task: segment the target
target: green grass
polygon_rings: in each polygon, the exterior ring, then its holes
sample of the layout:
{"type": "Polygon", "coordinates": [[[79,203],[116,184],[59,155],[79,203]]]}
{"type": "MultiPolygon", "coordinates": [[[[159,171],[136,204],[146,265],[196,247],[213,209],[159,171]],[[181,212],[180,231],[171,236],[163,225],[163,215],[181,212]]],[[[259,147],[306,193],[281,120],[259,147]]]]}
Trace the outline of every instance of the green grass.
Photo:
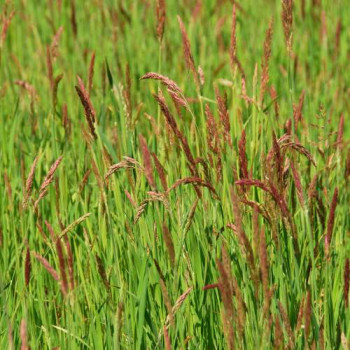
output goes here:
{"type": "Polygon", "coordinates": [[[286,348],[345,349],[350,343],[350,310],[345,298],[346,262],[350,255],[349,183],[350,167],[349,86],[350,20],[346,1],[306,1],[305,16],[301,16],[302,1],[295,0],[293,11],[293,52],[289,55],[286,47],[281,18],[281,1],[254,0],[240,1],[237,10],[237,55],[245,71],[247,96],[259,101],[264,39],[269,22],[273,18],[272,51],[269,63],[269,81],[263,104],[246,102],[242,97],[241,76],[236,66],[230,68],[231,1],[202,0],[201,11],[194,17],[195,0],[168,0],[164,37],[161,46],[156,35],[157,20],[154,1],[75,1],[77,35],[73,31],[71,1],[44,1],[15,1],[2,5],[1,29],[5,19],[15,10],[5,41],[0,42],[0,349],[18,349],[24,341],[25,328],[30,349],[166,349],[164,329],[167,325],[172,349],[230,349],[230,335],[237,348],[255,349],[286,348]],[[153,158],[151,162],[155,186],[151,187],[139,138],[142,134],[164,168],[168,188],[179,179],[193,177],[186,155],[179,140],[166,125],[166,120],[153,95],[161,88],[168,106],[195,159],[204,159],[194,167],[197,176],[214,188],[182,184],[165,195],[153,158]],[[56,240],[51,236],[45,221],[52,226],[56,237],[69,225],[89,212],[88,217],[70,230],[61,240],[67,267],[67,240],[73,253],[74,285],[66,294],[35,256],[40,253],[61,276],[56,240]],[[96,54],[91,100],[96,112],[96,140],[91,139],[81,103],[75,89],[77,74],[88,85],[89,62],[93,50],[96,54]],[[302,144],[315,161],[315,167],[305,155],[280,143],[284,179],[279,178],[273,137],[281,138],[303,91],[305,95],[301,123],[291,123],[291,141],[302,144]],[[249,177],[267,183],[271,181],[287,204],[288,217],[282,215],[279,205],[269,193],[255,186],[241,186],[235,183],[243,177],[239,146],[243,128],[246,133],[246,153],[249,177]],[[146,72],[157,72],[175,81],[189,100],[188,108],[177,112],[165,87],[155,80],[139,80],[146,72]],[[177,15],[182,18],[190,41],[195,64],[204,70],[205,84],[198,88],[185,64],[177,15]],[[58,56],[53,61],[53,77],[63,73],[54,106],[47,66],[46,50],[61,26],[63,31],[58,44],[58,56]],[[207,141],[206,103],[210,108],[218,125],[220,152],[212,152],[207,141]],[[221,93],[229,112],[231,146],[225,142],[215,95],[215,87],[221,93]],[[41,185],[51,166],[62,154],[63,158],[45,195],[34,210],[41,185]],[[325,244],[333,194],[337,187],[339,191],[336,203],[333,232],[328,253],[325,244]],[[32,163],[39,156],[28,206],[23,208],[25,185],[32,163]],[[125,157],[132,157],[138,164],[118,170],[105,181],[104,176],[111,165],[122,161],[125,157]],[[25,281],[26,249],[30,252],[31,267],[28,286],[25,281]],[[138,207],[154,195],[150,191],[162,194],[150,201],[136,222],[138,207]],[[18,80],[28,82],[36,91],[35,97],[16,84],[18,80]],[[342,113],[345,119],[342,142],[337,145],[338,127],[342,113]],[[256,202],[265,214],[256,217],[247,200],[256,202]],[[64,104],[71,123],[71,133],[62,124],[64,104]],[[302,191],[300,197],[291,164],[300,176],[302,191]],[[247,245],[252,247],[253,266],[248,262],[247,245]],[[317,182],[312,196],[309,185],[317,174],[317,182]],[[337,46],[336,33],[338,19],[342,28],[337,46]],[[272,85],[278,94],[274,101],[269,92],[272,85]],[[174,245],[174,263],[171,259],[169,240],[174,245]],[[80,185],[86,172],[91,171],[84,186],[80,185]],[[220,287],[203,290],[205,286],[217,283],[220,287]],[[243,231],[249,243],[241,244],[243,231]],[[173,306],[172,322],[166,319],[173,306]],[[222,174],[218,169],[218,159],[222,161],[222,174]],[[130,71],[130,88],[127,76],[127,64],[130,71]],[[275,112],[276,101],[279,107],[278,117],[275,112]],[[171,237],[163,232],[166,225],[171,237]],[[265,245],[268,265],[264,260],[265,245]],[[188,290],[186,298],[178,300],[188,290]]]}

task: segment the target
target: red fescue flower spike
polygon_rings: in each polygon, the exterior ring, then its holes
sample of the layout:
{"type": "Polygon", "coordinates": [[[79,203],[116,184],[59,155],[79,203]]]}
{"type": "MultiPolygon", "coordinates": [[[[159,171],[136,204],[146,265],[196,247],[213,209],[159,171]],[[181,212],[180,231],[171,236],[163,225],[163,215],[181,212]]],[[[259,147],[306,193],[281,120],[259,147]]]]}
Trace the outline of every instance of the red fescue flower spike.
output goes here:
{"type": "Polygon", "coordinates": [[[230,271],[226,271],[224,266],[222,262],[218,258],[216,262],[217,266],[220,275],[218,284],[222,301],[224,305],[224,309],[222,311],[222,318],[223,326],[227,344],[229,349],[235,349],[235,339],[233,327],[234,311],[234,307],[232,299],[233,295],[232,284],[230,279],[231,273],[230,271]]]}
{"type": "Polygon", "coordinates": [[[45,197],[48,191],[48,188],[52,181],[53,181],[55,172],[60,164],[63,158],[63,156],[60,156],[51,167],[44,180],[39,190],[39,194],[38,198],[35,202],[34,204],[34,208],[36,209],[41,199],[45,197]]]}
{"type": "Polygon", "coordinates": [[[329,250],[331,242],[334,224],[335,216],[335,212],[337,204],[338,194],[338,188],[335,188],[334,193],[332,199],[329,216],[328,219],[327,229],[325,239],[325,248],[326,254],[328,257],[329,253],[329,250]]]}
{"type": "Polygon", "coordinates": [[[20,326],[20,332],[21,346],[21,350],[30,350],[29,346],[28,345],[27,325],[27,323],[25,319],[22,319],[20,326]]]}
{"type": "Polygon", "coordinates": [[[63,250],[62,243],[60,237],[57,237],[55,240],[56,249],[59,262],[59,266],[61,278],[63,293],[66,294],[68,290],[68,284],[66,272],[66,264],[65,259],[63,254],[63,250]]]}
{"type": "Polygon", "coordinates": [[[289,338],[288,340],[289,344],[289,348],[294,349],[295,339],[294,335],[290,322],[288,315],[281,302],[279,300],[278,305],[278,307],[286,330],[289,338]]]}
{"type": "Polygon", "coordinates": [[[147,143],[144,137],[140,134],[139,137],[140,146],[143,157],[143,159],[145,175],[149,184],[152,189],[152,190],[156,190],[156,186],[153,174],[152,164],[151,159],[151,155],[147,145],[147,143]]]}
{"type": "Polygon", "coordinates": [[[177,138],[181,143],[185,154],[190,164],[190,169],[193,175],[197,175],[197,171],[195,167],[195,163],[194,158],[190,150],[187,139],[186,138],[181,132],[178,128],[177,124],[169,109],[167,105],[164,97],[160,90],[158,94],[154,94],[154,97],[158,103],[160,107],[162,112],[171,128],[173,132],[177,138]]]}
{"type": "Polygon", "coordinates": [[[39,253],[33,252],[34,256],[43,266],[58,283],[60,280],[57,272],[56,271],[45,258],[38,254],[39,253]]]}
{"type": "Polygon", "coordinates": [[[189,39],[184,25],[182,20],[180,16],[177,16],[178,21],[180,28],[182,36],[183,49],[186,65],[187,67],[192,73],[197,87],[199,87],[199,80],[196,68],[195,67],[194,59],[192,53],[189,39]]]}
{"type": "Polygon", "coordinates": [[[349,306],[349,294],[350,276],[350,258],[347,258],[345,262],[344,273],[344,297],[345,307],[348,308],[349,306]]]}
{"type": "Polygon", "coordinates": [[[75,286],[74,277],[74,271],[73,260],[73,256],[71,248],[68,237],[67,236],[63,236],[65,237],[66,247],[68,259],[68,264],[69,282],[69,286],[71,290],[73,290],[75,286]]]}
{"type": "Polygon", "coordinates": [[[160,82],[170,90],[177,93],[182,95],[182,92],[179,86],[174,81],[167,77],[163,75],[154,72],[151,72],[147,73],[140,78],[140,80],[152,79],[160,81],[160,82]]]}
{"type": "Polygon", "coordinates": [[[93,51],[91,55],[90,64],[89,63],[88,80],[88,94],[91,95],[92,88],[93,84],[94,68],[95,58],[95,51],[93,51]]]}
{"type": "Polygon", "coordinates": [[[164,324],[163,328],[164,334],[165,348],[166,350],[170,350],[172,349],[171,347],[171,343],[167,328],[164,324]]]}
{"type": "Polygon", "coordinates": [[[46,55],[47,55],[46,59],[48,75],[50,86],[51,92],[53,89],[54,83],[53,70],[51,54],[51,51],[49,46],[47,46],[46,51],[46,55]]]}
{"type": "Polygon", "coordinates": [[[238,60],[237,53],[237,39],[236,26],[237,22],[236,15],[236,5],[234,2],[232,13],[231,37],[230,42],[230,61],[231,69],[233,70],[236,65],[241,75],[242,79],[245,79],[245,74],[242,66],[240,61],[238,60]]]}
{"type": "Polygon", "coordinates": [[[305,337],[305,338],[307,342],[309,337],[310,331],[311,322],[312,306],[312,299],[311,292],[312,291],[308,290],[304,308],[304,317],[305,329],[304,327],[305,337]]]}
{"type": "Polygon", "coordinates": [[[167,181],[166,177],[166,173],[156,154],[153,152],[152,151],[152,156],[154,163],[164,191],[167,191],[168,189],[167,181]]]}
{"type": "Polygon", "coordinates": [[[31,195],[33,182],[34,180],[35,170],[39,157],[40,156],[36,156],[34,160],[29,173],[26,181],[24,198],[23,203],[23,208],[25,208],[31,195]]]}
{"type": "Polygon", "coordinates": [[[336,147],[340,149],[342,148],[343,141],[344,125],[344,117],[343,113],[340,117],[338,128],[336,144],[336,147]]]}
{"type": "Polygon", "coordinates": [[[249,179],[248,167],[248,163],[246,155],[246,136],[245,129],[242,130],[241,138],[238,144],[239,154],[239,164],[241,176],[241,178],[249,179]]]}
{"type": "Polygon", "coordinates": [[[225,143],[226,141],[231,148],[232,148],[232,142],[230,134],[231,129],[230,122],[229,113],[226,107],[226,105],[224,99],[220,94],[218,87],[215,87],[215,92],[217,104],[218,109],[220,118],[223,128],[224,137],[225,143]]]}
{"type": "Polygon", "coordinates": [[[90,100],[90,98],[83,84],[81,79],[78,77],[79,86],[75,86],[76,91],[80,99],[83,106],[85,112],[85,116],[90,130],[90,132],[94,139],[98,138],[97,137],[95,130],[95,124],[94,126],[95,118],[95,111],[90,100]]]}
{"type": "Polygon", "coordinates": [[[165,0],[157,0],[156,12],[157,20],[157,28],[156,26],[157,37],[160,43],[161,42],[163,38],[165,25],[166,15],[166,5],[165,0]]]}
{"type": "Polygon", "coordinates": [[[301,179],[297,169],[293,161],[291,161],[290,164],[292,170],[292,174],[294,181],[298,198],[301,205],[303,208],[305,205],[304,196],[302,187],[301,183],[301,179]]]}
{"type": "Polygon", "coordinates": [[[1,32],[1,36],[0,47],[3,46],[7,35],[8,29],[13,18],[15,14],[15,11],[12,11],[8,17],[4,17],[3,22],[3,24],[1,32]]]}
{"type": "Polygon", "coordinates": [[[163,225],[163,238],[166,245],[167,250],[169,255],[170,263],[171,261],[171,266],[174,267],[175,265],[175,253],[174,246],[170,232],[166,224],[164,222],[163,225]]]}
{"type": "Polygon", "coordinates": [[[29,286],[30,276],[31,268],[30,251],[28,246],[26,250],[25,261],[25,284],[27,288],[29,286]]]}
{"type": "Polygon", "coordinates": [[[303,90],[300,96],[298,104],[294,109],[293,117],[294,119],[294,126],[296,132],[298,128],[298,124],[301,122],[302,118],[302,111],[304,102],[305,94],[305,90],[303,90]]]}
{"type": "Polygon", "coordinates": [[[291,53],[292,49],[292,35],[293,15],[293,0],[282,0],[282,22],[285,38],[287,49],[289,54],[291,53]]]}
{"type": "Polygon", "coordinates": [[[260,92],[260,103],[261,107],[263,105],[264,97],[267,87],[269,80],[269,62],[271,54],[271,45],[273,28],[273,21],[271,20],[269,24],[269,26],[266,32],[266,35],[264,43],[264,52],[262,62],[262,71],[261,75],[260,92]]]}

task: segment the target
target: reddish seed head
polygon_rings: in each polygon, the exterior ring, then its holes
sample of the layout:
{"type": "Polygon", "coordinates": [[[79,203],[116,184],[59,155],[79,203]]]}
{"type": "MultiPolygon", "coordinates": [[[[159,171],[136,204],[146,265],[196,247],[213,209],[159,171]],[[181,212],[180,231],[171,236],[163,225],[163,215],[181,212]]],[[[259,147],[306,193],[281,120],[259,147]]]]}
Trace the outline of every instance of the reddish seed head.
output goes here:
{"type": "Polygon", "coordinates": [[[292,35],[293,15],[293,0],[282,0],[282,21],[285,38],[286,43],[289,54],[290,53],[292,48],[292,35]]]}
{"type": "Polygon", "coordinates": [[[343,113],[340,117],[339,123],[337,136],[336,147],[341,148],[342,146],[343,141],[344,125],[344,115],[343,113]]]}
{"type": "Polygon", "coordinates": [[[332,199],[329,216],[328,219],[327,229],[325,239],[325,247],[326,253],[328,256],[331,242],[334,224],[335,216],[335,212],[337,204],[338,194],[338,188],[335,188],[334,193],[332,199]]]}
{"type": "Polygon", "coordinates": [[[93,51],[91,57],[89,66],[88,77],[88,94],[90,95],[92,90],[93,82],[94,71],[95,55],[95,51],[93,51]]]}
{"type": "Polygon", "coordinates": [[[183,50],[186,64],[187,68],[193,73],[193,75],[196,85],[199,86],[199,82],[198,75],[196,70],[194,61],[192,53],[189,39],[184,25],[180,16],[177,16],[178,21],[182,35],[183,50]]]}
{"type": "Polygon", "coordinates": [[[156,190],[156,186],[153,174],[152,164],[151,159],[151,155],[147,145],[147,143],[144,137],[140,134],[139,137],[140,146],[143,157],[143,161],[144,165],[145,175],[149,184],[152,189],[152,190],[156,190]]]}
{"type": "Polygon", "coordinates": [[[30,252],[29,247],[28,246],[26,250],[25,263],[25,284],[28,288],[29,284],[30,278],[31,267],[30,252]]]}
{"type": "Polygon", "coordinates": [[[348,308],[349,306],[349,294],[350,276],[350,258],[347,258],[345,262],[344,275],[344,297],[345,307],[348,308]]]}
{"type": "Polygon", "coordinates": [[[166,16],[166,7],[165,0],[157,0],[156,14],[157,16],[157,27],[156,29],[157,35],[159,42],[162,42],[164,32],[166,16]]]}
{"type": "Polygon", "coordinates": [[[248,163],[246,155],[246,136],[245,129],[242,130],[241,138],[238,144],[239,154],[239,163],[241,175],[241,177],[247,179],[249,178],[248,167],[248,163]]]}
{"type": "Polygon", "coordinates": [[[264,44],[264,53],[262,63],[262,72],[261,76],[260,93],[260,103],[262,106],[269,79],[269,62],[271,54],[271,50],[272,32],[273,21],[271,19],[269,26],[267,30],[265,39],[264,44]]]}
{"type": "Polygon", "coordinates": [[[25,319],[22,319],[20,326],[20,330],[21,346],[21,350],[29,350],[27,334],[27,323],[25,319]]]}

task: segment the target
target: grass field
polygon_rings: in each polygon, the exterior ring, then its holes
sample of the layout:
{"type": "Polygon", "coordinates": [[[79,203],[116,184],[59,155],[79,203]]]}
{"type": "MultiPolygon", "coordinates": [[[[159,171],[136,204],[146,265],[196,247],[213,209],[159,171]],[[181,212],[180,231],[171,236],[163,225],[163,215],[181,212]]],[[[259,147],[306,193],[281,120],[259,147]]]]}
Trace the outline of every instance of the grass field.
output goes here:
{"type": "Polygon", "coordinates": [[[347,0],[241,0],[167,0],[47,0],[1,0],[0,12],[0,349],[350,349],[349,267],[350,247],[350,125],[350,15],[347,0]]]}

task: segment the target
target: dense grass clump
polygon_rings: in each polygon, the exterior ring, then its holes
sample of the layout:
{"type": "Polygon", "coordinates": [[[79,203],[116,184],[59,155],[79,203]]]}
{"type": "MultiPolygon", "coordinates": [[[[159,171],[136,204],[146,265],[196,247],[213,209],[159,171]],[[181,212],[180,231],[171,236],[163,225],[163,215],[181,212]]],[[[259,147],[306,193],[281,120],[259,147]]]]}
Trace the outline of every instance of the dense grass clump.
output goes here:
{"type": "Polygon", "coordinates": [[[349,349],[350,341],[349,276],[350,234],[350,130],[348,119],[350,108],[350,20],[346,1],[262,0],[237,1],[221,0],[100,0],[84,2],[79,0],[33,1],[5,0],[0,7],[0,349],[300,349],[349,349]]]}

